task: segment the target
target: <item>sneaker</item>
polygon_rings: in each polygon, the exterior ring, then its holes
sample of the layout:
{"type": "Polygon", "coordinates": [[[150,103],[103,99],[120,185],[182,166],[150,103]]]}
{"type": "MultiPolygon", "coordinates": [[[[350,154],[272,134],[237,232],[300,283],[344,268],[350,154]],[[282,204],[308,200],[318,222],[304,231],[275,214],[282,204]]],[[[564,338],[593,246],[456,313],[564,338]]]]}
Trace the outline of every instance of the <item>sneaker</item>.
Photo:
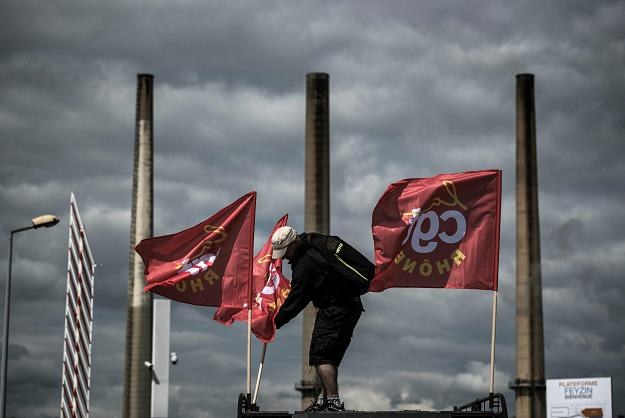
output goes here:
{"type": "Polygon", "coordinates": [[[338,399],[330,399],[332,400],[327,400],[323,408],[323,411],[333,412],[338,411],[345,411],[344,404],[338,399]]]}
{"type": "Polygon", "coordinates": [[[319,399],[315,399],[304,411],[305,412],[316,412],[324,410],[325,405],[323,401],[319,402],[319,399]]]}

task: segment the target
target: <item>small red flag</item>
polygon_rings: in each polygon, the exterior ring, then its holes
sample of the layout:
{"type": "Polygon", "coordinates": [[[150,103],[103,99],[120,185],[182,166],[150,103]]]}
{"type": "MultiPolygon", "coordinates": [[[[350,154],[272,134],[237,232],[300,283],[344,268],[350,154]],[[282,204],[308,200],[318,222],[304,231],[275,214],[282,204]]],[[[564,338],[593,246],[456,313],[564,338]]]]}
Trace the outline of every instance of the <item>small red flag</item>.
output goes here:
{"type": "Polygon", "coordinates": [[[142,240],[134,249],[142,257],[145,267],[145,276],[147,284],[144,289],[174,300],[191,304],[209,306],[244,306],[248,300],[251,275],[256,192],[250,192],[201,223],[179,233],[142,240]]]}
{"type": "MultiPolygon", "coordinates": [[[[271,342],[275,335],[275,326],[273,318],[290,291],[290,283],[282,274],[282,259],[272,260],[271,255],[272,251],[271,238],[273,234],[278,228],[287,225],[289,215],[284,215],[275,225],[267,241],[254,259],[252,289],[254,297],[252,301],[252,331],[259,340],[265,343],[271,342]]],[[[237,310],[220,308],[216,313],[214,319],[227,325],[231,324],[235,321],[246,321],[248,317],[247,309],[237,310]]]]}
{"type": "Polygon", "coordinates": [[[501,170],[486,170],[451,174],[443,174],[430,178],[407,179],[391,184],[380,199],[373,212],[372,225],[376,264],[376,274],[370,286],[370,291],[379,292],[392,287],[459,288],[497,290],[501,194],[501,170]]]}

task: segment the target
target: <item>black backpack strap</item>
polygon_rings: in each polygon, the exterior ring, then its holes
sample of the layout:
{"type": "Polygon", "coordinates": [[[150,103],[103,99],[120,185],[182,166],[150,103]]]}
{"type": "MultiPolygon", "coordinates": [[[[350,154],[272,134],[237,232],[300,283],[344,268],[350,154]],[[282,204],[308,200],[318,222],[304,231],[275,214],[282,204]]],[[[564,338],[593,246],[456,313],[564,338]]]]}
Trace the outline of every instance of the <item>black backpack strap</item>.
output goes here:
{"type": "Polygon", "coordinates": [[[327,258],[327,252],[323,243],[325,236],[315,233],[306,233],[305,237],[304,237],[309,247],[307,252],[315,262],[325,270],[328,270],[329,264],[327,258]]]}

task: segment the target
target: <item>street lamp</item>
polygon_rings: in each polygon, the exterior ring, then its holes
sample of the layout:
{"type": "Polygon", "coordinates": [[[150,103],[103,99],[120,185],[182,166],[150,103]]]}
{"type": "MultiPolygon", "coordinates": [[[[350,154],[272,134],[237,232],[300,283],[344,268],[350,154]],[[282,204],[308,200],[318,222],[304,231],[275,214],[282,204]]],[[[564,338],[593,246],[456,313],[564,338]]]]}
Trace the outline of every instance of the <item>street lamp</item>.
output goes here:
{"type": "Polygon", "coordinates": [[[32,225],[12,230],[10,234],[9,245],[8,271],[5,294],[4,315],[4,334],[2,350],[2,369],[0,375],[0,406],[1,418],[5,418],[6,396],[6,386],[7,368],[8,348],[9,326],[10,304],[10,290],[11,282],[12,260],[12,254],[13,234],[30,229],[35,229],[43,227],[49,228],[57,224],[59,220],[56,216],[47,214],[39,216],[32,219],[32,225]]]}

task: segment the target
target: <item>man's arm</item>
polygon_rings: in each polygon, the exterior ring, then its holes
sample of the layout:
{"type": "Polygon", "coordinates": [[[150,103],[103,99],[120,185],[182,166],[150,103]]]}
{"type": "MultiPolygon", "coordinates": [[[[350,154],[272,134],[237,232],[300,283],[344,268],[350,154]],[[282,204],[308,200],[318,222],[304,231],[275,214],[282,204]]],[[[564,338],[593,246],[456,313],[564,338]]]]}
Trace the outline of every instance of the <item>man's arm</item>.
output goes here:
{"type": "Polygon", "coordinates": [[[280,308],[274,319],[275,327],[279,328],[297,316],[308,304],[312,300],[316,270],[315,265],[300,265],[297,270],[293,273],[292,287],[289,294],[280,308]]]}

